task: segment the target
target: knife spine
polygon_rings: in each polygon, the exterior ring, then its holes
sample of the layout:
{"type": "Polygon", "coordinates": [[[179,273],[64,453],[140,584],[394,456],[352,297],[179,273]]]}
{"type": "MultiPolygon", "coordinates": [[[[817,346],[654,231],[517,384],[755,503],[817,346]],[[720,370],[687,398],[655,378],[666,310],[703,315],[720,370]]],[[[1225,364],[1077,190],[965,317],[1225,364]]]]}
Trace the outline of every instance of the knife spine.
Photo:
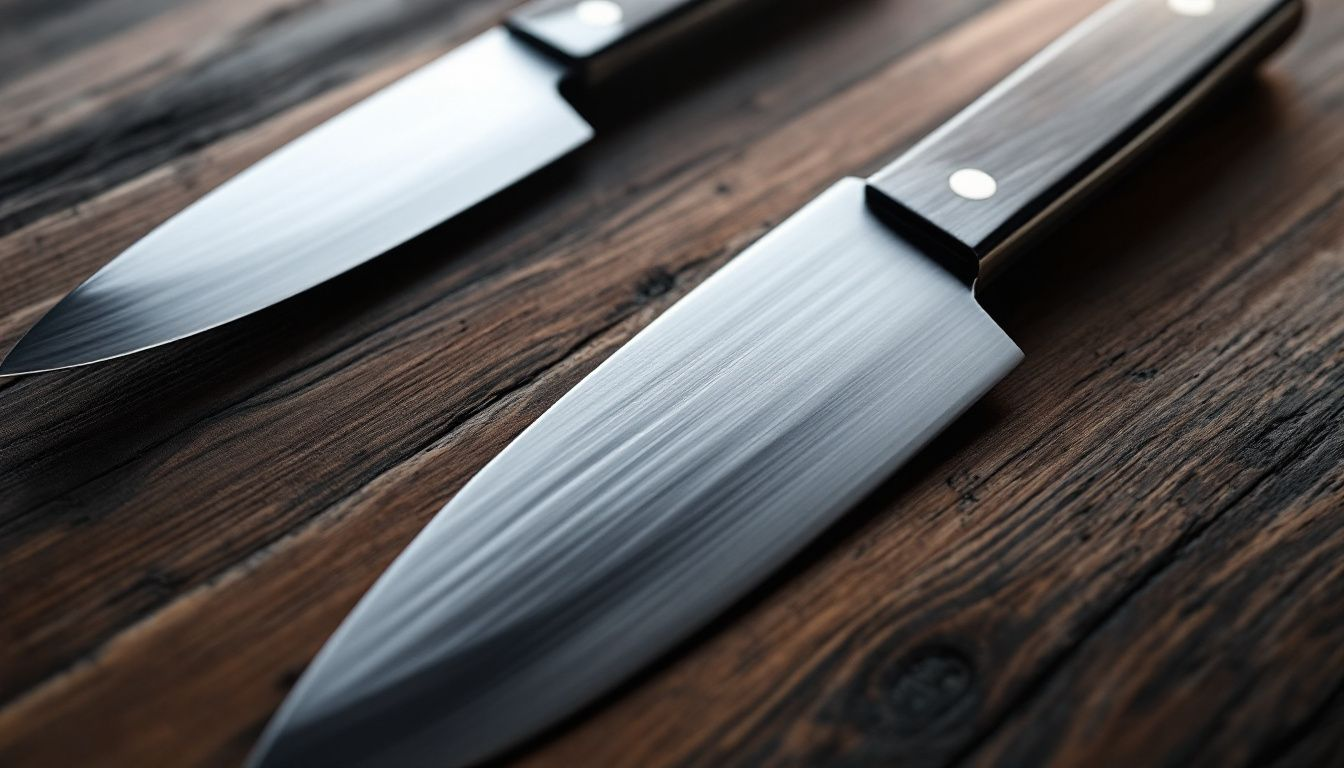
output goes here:
{"type": "MultiPolygon", "coordinates": [[[[1002,236],[984,241],[989,247],[978,247],[913,206],[903,202],[906,196],[893,193],[894,181],[922,146],[918,146],[868,180],[866,201],[870,209],[890,227],[924,246],[935,259],[968,284],[997,276],[1023,246],[1046,233],[1066,219],[1067,214],[1119,176],[1136,158],[1168,136],[1181,120],[1212,100],[1224,87],[1241,79],[1279,48],[1299,26],[1305,12],[1302,0],[1289,0],[1279,4],[1210,67],[1181,88],[1178,96],[1122,143],[1104,154],[1102,160],[1075,181],[1057,190],[1049,190],[1044,201],[1033,213],[1010,221],[1002,236]]],[[[977,109],[981,102],[995,96],[994,91],[977,101],[929,138],[934,138],[977,109]]],[[[1036,60],[1050,53],[1049,47],[1017,72],[1042,64],[1036,60]]],[[[1094,15],[1098,16],[1123,4],[1126,0],[1118,0],[1094,15]]]]}

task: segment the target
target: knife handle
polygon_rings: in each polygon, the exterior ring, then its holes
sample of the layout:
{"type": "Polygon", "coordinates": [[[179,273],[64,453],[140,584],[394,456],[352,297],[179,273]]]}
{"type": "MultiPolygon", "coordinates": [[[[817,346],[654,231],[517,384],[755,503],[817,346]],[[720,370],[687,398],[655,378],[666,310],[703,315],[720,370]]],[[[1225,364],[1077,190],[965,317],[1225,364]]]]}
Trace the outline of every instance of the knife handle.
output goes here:
{"type": "Polygon", "coordinates": [[[989,262],[1057,219],[1067,207],[1106,180],[1218,86],[1254,67],[1288,38],[1304,13],[1301,0],[1115,0],[1081,23],[908,152],[868,180],[868,204],[884,221],[946,254],[953,269],[969,281],[989,262]]]}
{"type": "Polygon", "coordinates": [[[578,68],[580,76],[589,79],[599,79],[637,56],[696,25],[724,12],[741,0],[534,0],[513,13],[505,23],[510,30],[578,68]]]}

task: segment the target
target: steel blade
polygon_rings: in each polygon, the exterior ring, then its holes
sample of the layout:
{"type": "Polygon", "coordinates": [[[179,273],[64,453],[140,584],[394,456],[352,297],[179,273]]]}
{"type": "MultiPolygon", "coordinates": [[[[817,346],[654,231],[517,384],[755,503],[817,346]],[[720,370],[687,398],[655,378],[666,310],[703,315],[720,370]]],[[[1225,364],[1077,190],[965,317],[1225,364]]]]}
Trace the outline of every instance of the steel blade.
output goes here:
{"type": "Polygon", "coordinates": [[[210,329],[288,298],[379,255],[498,192],[588,140],[593,131],[557,92],[564,69],[498,27],[480,36],[339,115],[230,180],[147,235],[68,295],[39,321],[0,364],[0,375],[36,372],[95,362],[139,351],[210,329]]]}
{"type": "Polygon", "coordinates": [[[395,562],[319,654],[264,735],[253,764],[466,765],[488,756],[543,728],[634,672],[736,600],[849,508],[1019,362],[1021,352],[977,305],[969,289],[880,224],[865,210],[863,182],[842,181],[691,293],[566,395],[471,481],[395,562]]]}

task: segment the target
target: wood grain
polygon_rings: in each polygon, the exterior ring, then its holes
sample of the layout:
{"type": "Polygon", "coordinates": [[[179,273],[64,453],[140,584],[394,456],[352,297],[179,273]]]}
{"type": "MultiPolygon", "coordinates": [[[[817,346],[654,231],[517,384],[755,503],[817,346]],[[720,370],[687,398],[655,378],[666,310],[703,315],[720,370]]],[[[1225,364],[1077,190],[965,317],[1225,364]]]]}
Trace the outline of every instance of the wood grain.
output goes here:
{"type": "MultiPolygon", "coordinates": [[[[1298,41],[1252,85],[1227,96],[985,292],[989,308],[1029,355],[1024,367],[802,558],[680,651],[514,758],[528,765],[1332,764],[1344,760],[1343,506],[1344,330],[1344,6],[1318,1],[1298,41]]],[[[175,346],[104,366],[0,383],[0,765],[236,765],[304,665],[380,570],[469,476],[597,363],[744,246],[841,175],[870,173],[1101,3],[1064,0],[815,0],[767,17],[680,68],[648,72],[593,99],[596,144],[481,210],[349,275],[261,315],[175,346]]],[[[52,301],[166,215],[315,123],[496,20],[510,3],[129,2],[125,0],[3,1],[0,10],[43,37],[0,86],[0,120],[25,114],[0,150],[0,343],[8,343],[52,301]],[[133,56],[162,65],[123,80],[111,68],[133,56]]]]}

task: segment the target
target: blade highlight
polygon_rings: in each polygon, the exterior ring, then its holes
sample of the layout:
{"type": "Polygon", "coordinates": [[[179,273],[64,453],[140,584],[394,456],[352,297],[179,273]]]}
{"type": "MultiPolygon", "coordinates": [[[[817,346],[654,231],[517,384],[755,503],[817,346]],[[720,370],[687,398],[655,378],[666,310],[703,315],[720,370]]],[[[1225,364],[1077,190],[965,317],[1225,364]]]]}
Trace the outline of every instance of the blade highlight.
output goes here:
{"type": "Polygon", "coordinates": [[[285,765],[331,757],[366,764],[466,766],[542,729],[640,668],[743,595],[843,513],[1009,371],[1022,354],[977,305],[966,286],[882,226],[864,207],[862,181],[848,180],[837,185],[695,290],[580,383],[475,477],[402,554],[325,647],[266,732],[256,765],[285,765]]]}
{"type": "Polygon", "coordinates": [[[393,248],[482,201],[589,140],[593,131],[557,92],[564,69],[501,29],[493,29],[347,110],[223,184],[137,242],[58,303],[19,342],[0,366],[0,375],[38,372],[101,361],[178,340],[245,316],[315,286],[393,248]]]}

